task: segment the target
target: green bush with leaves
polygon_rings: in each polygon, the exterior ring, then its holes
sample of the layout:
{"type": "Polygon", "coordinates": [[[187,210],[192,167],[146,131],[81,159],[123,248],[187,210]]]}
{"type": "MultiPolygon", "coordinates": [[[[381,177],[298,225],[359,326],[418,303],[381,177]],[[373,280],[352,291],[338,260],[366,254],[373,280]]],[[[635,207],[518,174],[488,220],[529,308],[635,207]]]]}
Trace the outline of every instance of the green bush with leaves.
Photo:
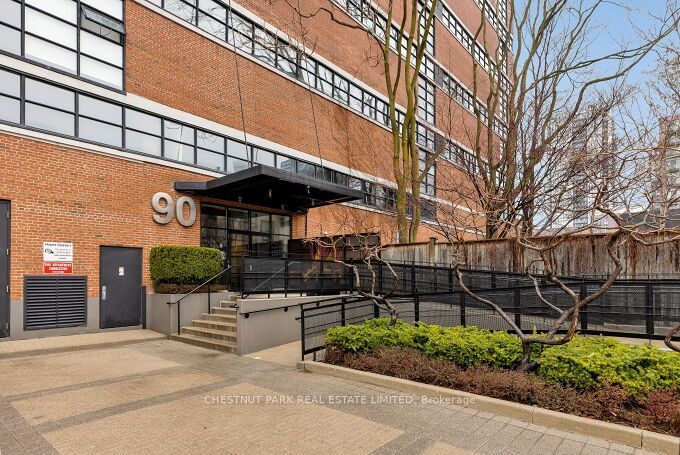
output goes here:
{"type": "Polygon", "coordinates": [[[521,344],[518,338],[503,331],[494,332],[473,327],[444,327],[419,323],[412,325],[401,322],[390,328],[388,324],[389,320],[384,318],[368,320],[364,324],[330,328],[326,334],[326,346],[335,346],[343,350],[353,352],[371,352],[378,347],[395,347],[416,349],[433,358],[449,360],[458,365],[465,367],[484,364],[504,368],[514,368],[522,356],[521,344]]]}
{"type": "MultiPolygon", "coordinates": [[[[546,381],[580,389],[600,389],[606,386],[620,386],[631,394],[643,396],[654,390],[680,390],[680,354],[662,351],[652,346],[630,346],[611,338],[595,337],[589,338],[577,337],[565,345],[551,346],[534,345],[532,358],[539,363],[538,375],[546,381]]],[[[522,356],[521,341],[515,336],[504,331],[490,331],[472,327],[444,327],[419,323],[411,325],[399,321],[393,328],[388,326],[389,319],[379,318],[367,321],[362,324],[330,328],[326,334],[326,345],[335,347],[344,351],[370,353],[380,347],[407,348],[417,350],[434,359],[447,360],[465,368],[483,365],[507,369],[516,368],[522,356]]]]}
{"type": "Polygon", "coordinates": [[[150,274],[154,286],[166,284],[183,285],[199,285],[223,270],[223,257],[221,252],[215,248],[175,246],[161,246],[152,248],[150,254],[150,274]]]}
{"type": "Polygon", "coordinates": [[[575,387],[580,389],[593,388],[600,388],[606,385],[619,385],[631,394],[640,394],[655,390],[674,389],[680,387],[680,354],[662,351],[652,346],[631,346],[610,338],[598,337],[588,338],[578,337],[564,345],[546,348],[540,357],[538,374],[547,381],[575,387]]]}

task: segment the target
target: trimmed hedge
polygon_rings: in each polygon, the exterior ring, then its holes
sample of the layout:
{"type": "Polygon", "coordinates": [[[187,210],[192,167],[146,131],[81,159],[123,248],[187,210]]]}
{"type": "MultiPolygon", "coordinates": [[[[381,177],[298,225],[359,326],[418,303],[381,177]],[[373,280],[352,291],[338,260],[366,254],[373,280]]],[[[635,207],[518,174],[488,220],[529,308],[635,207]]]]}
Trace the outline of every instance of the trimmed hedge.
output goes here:
{"type": "MultiPolygon", "coordinates": [[[[532,358],[540,364],[537,375],[548,382],[581,389],[599,389],[609,386],[621,386],[627,393],[642,395],[654,390],[680,390],[680,354],[662,351],[652,346],[630,346],[610,338],[587,338],[577,337],[565,345],[548,347],[536,345],[532,358]]],[[[326,334],[326,345],[346,352],[371,353],[380,347],[390,347],[416,349],[432,359],[448,360],[459,366],[466,368],[484,365],[507,369],[516,368],[522,356],[521,343],[517,337],[504,331],[492,331],[471,327],[444,327],[419,323],[412,325],[400,321],[390,329],[387,318],[368,320],[364,324],[330,328],[326,334]]]]}
{"type": "Polygon", "coordinates": [[[515,368],[522,356],[521,344],[518,338],[503,331],[492,332],[474,327],[444,327],[419,323],[415,325],[406,324],[400,321],[393,327],[388,326],[389,320],[385,318],[379,318],[366,321],[364,324],[330,328],[326,333],[326,345],[335,346],[345,351],[369,353],[379,347],[390,347],[411,348],[424,352],[428,357],[448,360],[458,365],[466,367],[480,365],[487,365],[503,368],[515,368]]]}
{"type": "Polygon", "coordinates": [[[602,337],[592,338],[583,338],[579,337],[566,344],[545,349],[539,360],[540,366],[538,373],[546,381],[575,387],[581,389],[601,387],[605,384],[622,386],[627,392],[634,394],[646,393],[653,390],[666,390],[680,388],[680,355],[647,345],[635,346],[624,344],[615,339],[602,337]]]}
{"type": "Polygon", "coordinates": [[[150,254],[150,272],[152,281],[155,286],[171,284],[176,285],[199,285],[223,270],[223,259],[221,251],[213,248],[176,246],[162,246],[152,248],[150,254]]]}

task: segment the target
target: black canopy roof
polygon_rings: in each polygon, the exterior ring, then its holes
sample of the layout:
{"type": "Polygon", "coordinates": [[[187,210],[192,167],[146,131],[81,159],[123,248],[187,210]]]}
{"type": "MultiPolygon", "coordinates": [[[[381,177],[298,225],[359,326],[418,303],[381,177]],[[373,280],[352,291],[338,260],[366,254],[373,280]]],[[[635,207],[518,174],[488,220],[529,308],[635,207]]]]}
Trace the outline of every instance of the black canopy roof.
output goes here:
{"type": "Polygon", "coordinates": [[[310,208],[362,199],[364,194],[360,191],[312,177],[266,166],[258,165],[251,168],[205,182],[176,181],[174,186],[175,190],[218,199],[233,201],[270,208],[295,212],[305,212],[310,208]]]}

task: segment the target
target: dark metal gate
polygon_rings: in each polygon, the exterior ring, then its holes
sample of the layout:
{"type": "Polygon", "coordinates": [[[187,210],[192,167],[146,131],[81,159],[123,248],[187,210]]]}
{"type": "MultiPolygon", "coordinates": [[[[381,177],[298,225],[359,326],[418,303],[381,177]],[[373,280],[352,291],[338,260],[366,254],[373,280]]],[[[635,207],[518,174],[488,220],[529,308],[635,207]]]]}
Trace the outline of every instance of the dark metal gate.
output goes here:
{"type": "Polygon", "coordinates": [[[6,201],[0,201],[0,338],[9,337],[9,286],[10,246],[10,204],[6,201]]]}
{"type": "Polygon", "coordinates": [[[142,250],[137,248],[113,247],[101,247],[100,252],[100,328],[107,328],[137,326],[142,324],[142,304],[143,300],[142,291],[142,250]]]}

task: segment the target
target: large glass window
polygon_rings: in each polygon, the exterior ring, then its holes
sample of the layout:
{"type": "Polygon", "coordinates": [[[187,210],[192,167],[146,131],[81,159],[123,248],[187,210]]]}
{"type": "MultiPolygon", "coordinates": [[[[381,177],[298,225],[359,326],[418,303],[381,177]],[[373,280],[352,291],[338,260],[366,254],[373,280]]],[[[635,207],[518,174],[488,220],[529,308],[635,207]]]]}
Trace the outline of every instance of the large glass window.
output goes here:
{"type": "Polygon", "coordinates": [[[25,85],[26,94],[25,92],[26,101],[25,110],[26,124],[33,127],[58,133],[71,136],[75,136],[75,93],[71,91],[38,81],[31,79],[27,79],[25,85]]]}
{"type": "Polygon", "coordinates": [[[423,77],[419,77],[418,105],[418,114],[420,118],[432,124],[435,124],[435,87],[436,86],[423,77]]]}
{"type": "MultiPolygon", "coordinates": [[[[16,124],[77,138],[90,142],[169,159],[203,167],[224,173],[237,172],[248,168],[252,165],[265,165],[350,187],[359,189],[366,193],[364,204],[378,207],[376,193],[380,186],[319,165],[280,154],[251,145],[246,146],[243,142],[170,119],[128,107],[67,88],[28,77],[9,70],[0,69],[0,122],[16,124]]],[[[418,124],[418,144],[425,148],[434,149],[434,132],[418,124]]],[[[236,229],[250,230],[250,225],[236,229]]],[[[244,222],[250,223],[248,216],[244,216],[244,222]]],[[[385,208],[387,204],[380,202],[380,208],[385,208]]]]}
{"type": "Polygon", "coordinates": [[[0,50],[13,54],[22,55],[22,39],[24,57],[57,69],[118,89],[123,89],[123,62],[125,29],[123,23],[123,0],[26,0],[22,2],[15,0],[0,0],[0,50]],[[21,19],[23,7],[23,28],[21,19]]]}
{"type": "Polygon", "coordinates": [[[125,141],[126,147],[139,152],[161,156],[161,119],[157,117],[128,108],[125,110],[126,120],[126,126],[125,141]]]}
{"type": "Polygon", "coordinates": [[[0,70],[0,119],[6,121],[14,123],[20,123],[20,78],[18,75],[5,71],[0,70]]]}
{"type": "Polygon", "coordinates": [[[231,254],[232,264],[238,264],[238,258],[245,255],[266,256],[272,255],[277,256],[286,255],[288,248],[288,241],[291,236],[291,220],[290,216],[233,208],[228,208],[211,204],[201,204],[201,245],[219,248],[231,254]]]}

